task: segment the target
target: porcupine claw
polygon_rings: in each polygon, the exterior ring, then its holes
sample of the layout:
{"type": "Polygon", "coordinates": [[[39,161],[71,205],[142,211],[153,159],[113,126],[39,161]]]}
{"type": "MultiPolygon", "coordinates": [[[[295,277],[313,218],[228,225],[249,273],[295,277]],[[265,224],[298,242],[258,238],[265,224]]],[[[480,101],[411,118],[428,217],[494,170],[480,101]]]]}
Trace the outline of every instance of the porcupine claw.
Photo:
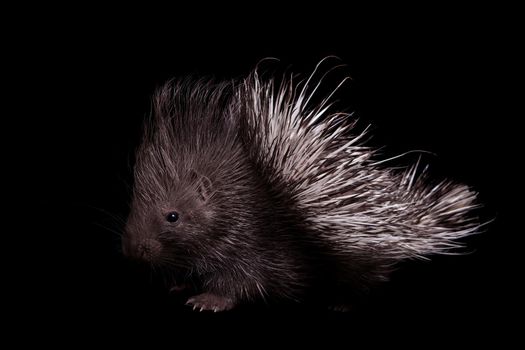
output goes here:
{"type": "Polygon", "coordinates": [[[210,293],[203,293],[189,298],[185,305],[193,306],[193,310],[199,309],[199,311],[211,311],[216,312],[229,310],[234,307],[234,303],[232,299],[227,297],[220,296],[210,293]]]}

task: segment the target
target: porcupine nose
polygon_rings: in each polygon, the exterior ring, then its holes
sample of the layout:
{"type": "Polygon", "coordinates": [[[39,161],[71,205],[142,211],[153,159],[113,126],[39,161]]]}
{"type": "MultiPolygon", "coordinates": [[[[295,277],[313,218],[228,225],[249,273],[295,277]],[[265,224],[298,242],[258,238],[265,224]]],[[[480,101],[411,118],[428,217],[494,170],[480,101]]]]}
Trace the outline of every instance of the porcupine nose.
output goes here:
{"type": "Polygon", "coordinates": [[[138,238],[131,235],[123,235],[122,246],[123,254],[128,257],[134,259],[150,261],[151,262],[157,259],[161,253],[162,247],[161,243],[154,239],[148,238],[138,238]]]}
{"type": "Polygon", "coordinates": [[[159,256],[162,249],[161,243],[156,240],[152,239],[143,239],[138,243],[137,248],[137,254],[139,258],[149,261],[153,261],[159,256]]]}

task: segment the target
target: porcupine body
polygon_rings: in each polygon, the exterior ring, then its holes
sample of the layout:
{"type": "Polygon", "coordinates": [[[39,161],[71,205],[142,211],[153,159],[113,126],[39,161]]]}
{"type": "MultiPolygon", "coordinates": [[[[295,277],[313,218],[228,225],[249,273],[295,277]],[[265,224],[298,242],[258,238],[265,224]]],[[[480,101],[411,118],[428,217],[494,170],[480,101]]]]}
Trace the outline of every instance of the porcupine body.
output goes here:
{"type": "Polygon", "coordinates": [[[318,292],[331,305],[351,303],[354,296],[378,281],[385,280],[394,265],[401,260],[448,252],[458,246],[457,239],[476,232],[477,226],[469,211],[475,207],[475,194],[468,187],[447,181],[430,182],[425,172],[416,176],[417,164],[404,171],[389,169],[373,158],[373,150],[361,144],[364,133],[354,133],[355,122],[349,114],[331,112],[330,95],[315,104],[311,102],[319,83],[313,74],[302,83],[265,81],[255,73],[237,84],[196,81],[170,82],[158,90],[154,99],[154,112],[146,127],[144,138],[136,156],[133,201],[123,240],[124,254],[139,258],[175,277],[176,281],[193,281],[200,291],[187,302],[200,310],[227,310],[238,304],[259,300],[288,299],[301,301],[318,292]]]}

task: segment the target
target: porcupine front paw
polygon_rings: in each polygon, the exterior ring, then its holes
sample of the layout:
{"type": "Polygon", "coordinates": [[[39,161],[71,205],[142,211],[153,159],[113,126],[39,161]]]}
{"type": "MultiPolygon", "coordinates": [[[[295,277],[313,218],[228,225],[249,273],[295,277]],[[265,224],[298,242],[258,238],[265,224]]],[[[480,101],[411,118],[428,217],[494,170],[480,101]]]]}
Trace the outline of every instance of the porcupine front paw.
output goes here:
{"type": "Polygon", "coordinates": [[[197,310],[202,311],[207,310],[216,312],[229,310],[233,308],[235,304],[233,299],[227,297],[221,296],[216,295],[211,293],[203,293],[189,298],[185,305],[193,306],[193,310],[197,310]]]}

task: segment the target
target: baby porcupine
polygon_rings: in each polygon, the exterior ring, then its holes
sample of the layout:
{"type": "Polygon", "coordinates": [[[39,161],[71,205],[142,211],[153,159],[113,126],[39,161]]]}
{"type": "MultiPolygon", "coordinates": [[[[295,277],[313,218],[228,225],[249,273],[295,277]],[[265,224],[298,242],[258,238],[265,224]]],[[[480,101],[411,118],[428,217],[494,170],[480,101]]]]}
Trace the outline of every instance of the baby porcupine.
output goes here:
{"type": "Polygon", "coordinates": [[[297,85],[290,79],[277,83],[272,79],[262,80],[255,70],[246,80],[235,83],[215,83],[200,81],[169,82],[158,90],[154,98],[154,113],[146,125],[143,141],[136,154],[135,177],[132,206],[123,238],[123,253],[143,260],[168,272],[181,285],[189,281],[201,290],[187,301],[195,309],[221,311],[249,301],[279,299],[305,300],[311,291],[318,291],[332,305],[351,303],[353,296],[377,281],[384,280],[394,265],[401,260],[446,252],[458,246],[456,239],[475,233],[478,227],[470,212],[475,206],[475,194],[467,186],[455,184],[447,180],[430,184],[425,171],[418,175],[417,164],[406,171],[389,169],[373,159],[373,150],[362,145],[363,133],[352,135],[355,121],[348,114],[331,112],[331,95],[321,99],[315,93],[321,81],[315,79],[316,72],[297,85]]]}

